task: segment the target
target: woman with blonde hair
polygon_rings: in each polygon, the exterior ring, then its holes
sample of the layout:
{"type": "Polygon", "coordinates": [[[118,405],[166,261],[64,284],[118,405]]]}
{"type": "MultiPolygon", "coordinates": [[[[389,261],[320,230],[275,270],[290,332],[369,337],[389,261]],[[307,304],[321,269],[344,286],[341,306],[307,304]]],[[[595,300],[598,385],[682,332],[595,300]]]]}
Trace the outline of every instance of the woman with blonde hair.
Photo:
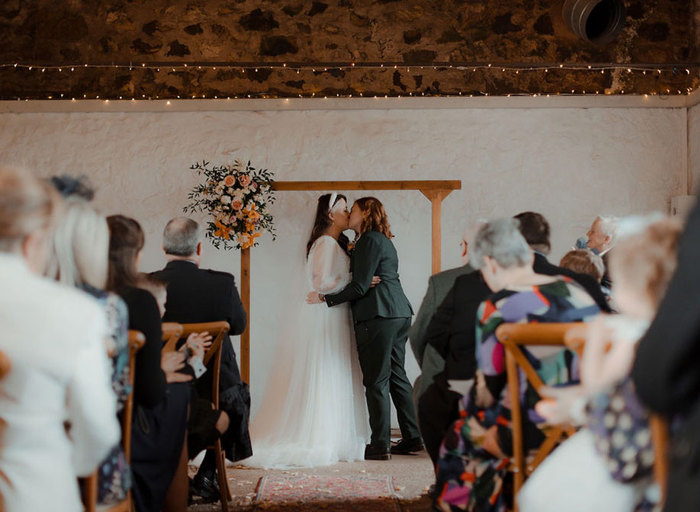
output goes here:
{"type": "MultiPolygon", "coordinates": [[[[52,178],[51,183],[64,195],[65,201],[64,213],[56,229],[53,239],[56,279],[61,283],[78,288],[92,296],[102,305],[108,321],[108,336],[105,341],[112,365],[112,386],[117,398],[117,411],[122,412],[131,390],[129,384],[128,314],[126,306],[118,295],[105,291],[109,265],[109,231],[106,218],[93,209],[79,192],[92,194],[88,186],[81,180],[66,176],[52,178]]],[[[121,444],[117,443],[100,466],[98,473],[98,504],[107,505],[124,500],[131,485],[131,474],[121,444]]]]}
{"type": "Polygon", "coordinates": [[[110,384],[109,364],[103,342],[108,333],[105,316],[98,304],[84,294],[36,275],[45,270],[60,203],[57,193],[27,172],[0,168],[0,348],[10,359],[12,368],[0,385],[0,415],[3,443],[0,453],[0,493],[2,510],[41,510],[47,507],[47,496],[52,509],[77,512],[82,510],[76,477],[90,474],[119,440],[119,425],[116,419],[116,400],[110,384]]]}
{"type": "Polygon", "coordinates": [[[365,459],[378,460],[389,460],[392,454],[406,454],[422,450],[423,446],[417,424],[412,398],[412,388],[404,369],[406,341],[413,311],[400,283],[398,271],[398,256],[392,241],[393,237],[385,210],[381,202],[373,197],[364,197],[354,201],[347,226],[356,232],[358,236],[350,261],[351,281],[340,291],[330,294],[310,293],[307,300],[311,302],[325,301],[329,307],[350,302],[353,318],[359,358],[369,415],[371,439],[365,450],[365,459]],[[390,416],[392,399],[396,408],[402,439],[398,444],[390,447],[390,416]],[[380,278],[380,282],[372,288],[372,280],[375,275],[380,278]]]}

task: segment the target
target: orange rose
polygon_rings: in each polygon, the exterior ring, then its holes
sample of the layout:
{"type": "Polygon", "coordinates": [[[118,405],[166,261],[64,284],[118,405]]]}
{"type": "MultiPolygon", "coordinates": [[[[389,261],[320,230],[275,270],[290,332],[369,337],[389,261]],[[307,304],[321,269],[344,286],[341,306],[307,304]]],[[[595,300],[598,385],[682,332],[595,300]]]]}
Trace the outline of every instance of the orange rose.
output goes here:
{"type": "Polygon", "coordinates": [[[238,180],[241,186],[244,187],[248,186],[251,183],[252,179],[247,175],[242,175],[240,176],[239,176],[238,180]]]}
{"type": "Polygon", "coordinates": [[[235,184],[236,180],[234,176],[230,175],[229,175],[225,177],[223,181],[225,186],[227,187],[231,187],[235,184]]]}
{"type": "Polygon", "coordinates": [[[241,209],[243,206],[243,202],[239,200],[234,200],[231,204],[232,209],[237,211],[241,209]]]}

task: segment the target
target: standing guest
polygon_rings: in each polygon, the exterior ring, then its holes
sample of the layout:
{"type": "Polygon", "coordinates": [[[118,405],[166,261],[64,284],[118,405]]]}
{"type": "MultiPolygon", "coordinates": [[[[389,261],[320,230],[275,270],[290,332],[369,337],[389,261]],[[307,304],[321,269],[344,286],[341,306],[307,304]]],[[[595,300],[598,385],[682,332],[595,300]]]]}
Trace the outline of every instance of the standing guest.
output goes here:
{"type": "Polygon", "coordinates": [[[569,277],[575,281],[588,292],[602,311],[607,312],[612,311],[599,282],[590,276],[582,274],[554,265],[548,261],[547,256],[551,250],[550,237],[550,226],[544,216],[538,213],[527,211],[513,217],[519,221],[519,228],[521,233],[534,253],[533,271],[537,274],[553,276],[560,275],[569,277]]]}
{"type": "Polygon", "coordinates": [[[653,411],[667,417],[679,417],[678,427],[670,441],[668,485],[665,512],[688,512],[697,510],[700,499],[700,466],[698,462],[700,454],[700,371],[697,364],[700,353],[700,301],[696,300],[700,286],[700,272],[697,265],[700,260],[700,206],[696,206],[690,216],[679,247],[678,266],[655,318],[639,345],[632,373],[632,377],[637,393],[644,404],[653,411]]]}
{"type": "MultiPolygon", "coordinates": [[[[518,229],[518,222],[513,219],[500,219],[489,222],[479,232],[474,246],[473,263],[480,267],[485,281],[493,293],[479,308],[478,314],[476,355],[478,367],[473,386],[460,402],[460,419],[451,426],[443,441],[437,466],[436,505],[439,510],[505,511],[507,506],[503,491],[503,481],[513,449],[509,397],[505,367],[505,349],[495,335],[496,328],[504,323],[582,321],[600,312],[587,292],[572,280],[565,277],[536,274],[532,269],[533,253],[518,229]]],[[[559,347],[538,347],[534,350],[523,349],[545,383],[550,385],[567,384],[577,378],[578,361],[575,353],[559,347]]],[[[540,445],[545,437],[535,424],[537,416],[534,410],[536,391],[526,382],[519,392],[522,407],[524,447],[527,451],[540,445]]]]}
{"type": "Polygon", "coordinates": [[[414,383],[413,389],[414,403],[417,407],[420,397],[431,384],[435,375],[444,369],[445,362],[444,357],[437,353],[427,342],[429,330],[428,326],[438,307],[443,301],[459,276],[475,272],[469,264],[470,253],[469,251],[470,245],[483,222],[477,222],[469,226],[465,231],[459,244],[460,248],[462,263],[460,267],[446,270],[433,275],[429,278],[427,290],[417,314],[409,331],[409,339],[415,358],[421,369],[422,373],[414,383]]]}
{"type": "Polygon", "coordinates": [[[594,278],[597,282],[601,282],[606,269],[601,257],[589,250],[581,249],[576,249],[570,251],[563,256],[560,262],[559,266],[564,269],[580,274],[588,275],[594,278]]]}
{"type": "Polygon", "coordinates": [[[615,243],[617,228],[617,218],[610,216],[597,216],[586,235],[587,237],[587,247],[601,257],[605,266],[605,273],[601,282],[602,286],[607,289],[611,289],[612,283],[608,274],[608,256],[615,243]]]}
{"type": "Polygon", "coordinates": [[[121,296],[126,303],[129,314],[129,328],[142,332],[147,340],[136,356],[134,397],[135,401],[134,422],[132,429],[131,463],[133,478],[133,497],[137,512],[158,512],[163,509],[184,511],[187,505],[186,443],[185,439],[190,391],[187,381],[191,380],[191,376],[179,372],[185,365],[184,354],[177,352],[161,354],[162,337],[161,318],[156,301],[150,293],[137,287],[139,276],[137,269],[144,243],[144,233],[136,220],[119,215],[107,217],[110,233],[108,288],[121,296]]]}
{"type": "Polygon", "coordinates": [[[2,447],[0,454],[0,509],[9,511],[59,510],[69,512],[83,511],[76,477],[91,474],[119,439],[119,426],[116,416],[116,399],[110,383],[110,367],[104,341],[108,334],[104,312],[94,300],[83,293],[39,276],[46,268],[60,199],[54,190],[25,171],[0,168],[0,348],[10,360],[11,369],[0,385],[0,423],[2,427],[2,447]]]}
{"type": "MultiPolygon", "coordinates": [[[[66,200],[64,213],[57,227],[54,237],[54,246],[57,280],[66,285],[81,289],[96,298],[106,313],[108,325],[107,351],[112,361],[112,387],[117,397],[117,413],[122,412],[131,391],[129,384],[129,352],[127,331],[128,319],[126,306],[117,294],[104,291],[107,283],[109,242],[109,230],[105,218],[94,210],[81,196],[69,195],[66,200]]],[[[98,469],[98,504],[103,505],[113,504],[124,500],[131,485],[131,474],[121,444],[117,443],[98,469]]],[[[52,178],[52,183],[65,195],[66,191],[90,191],[89,187],[70,177],[52,178]]]]}
{"type": "MultiPolygon", "coordinates": [[[[437,463],[440,445],[451,423],[457,419],[459,414],[458,403],[461,393],[451,389],[449,381],[468,381],[473,378],[476,367],[475,350],[475,333],[476,315],[478,307],[491,293],[478,269],[467,274],[459,276],[433,315],[427,327],[425,338],[426,345],[424,358],[423,373],[427,371],[426,360],[430,354],[443,363],[435,371],[430,383],[419,397],[417,411],[420,430],[428,453],[433,463],[437,463]]],[[[468,237],[470,249],[483,222],[472,227],[468,237]]],[[[465,256],[469,258],[472,253],[468,252],[465,256]]]]}
{"type": "MultiPolygon", "coordinates": [[[[241,379],[235,353],[229,335],[239,335],[245,330],[247,318],[232,274],[200,268],[202,253],[202,237],[198,224],[189,218],[174,218],[166,224],[163,234],[163,248],[167,261],[165,268],[152,274],[167,284],[167,300],[164,321],[169,322],[190,323],[220,321],[226,320],[230,326],[229,334],[223,340],[221,361],[219,406],[228,416],[229,426],[221,440],[227,458],[232,461],[241,460],[252,456],[252,448],[248,429],[250,406],[250,397],[247,384],[241,379]]],[[[192,485],[192,491],[207,500],[218,499],[220,495],[216,475],[216,458],[214,450],[208,450],[192,485]]],[[[207,372],[196,384],[198,395],[203,398],[211,399],[211,372],[207,372]]],[[[192,421],[197,421],[195,410],[192,421]]]]}

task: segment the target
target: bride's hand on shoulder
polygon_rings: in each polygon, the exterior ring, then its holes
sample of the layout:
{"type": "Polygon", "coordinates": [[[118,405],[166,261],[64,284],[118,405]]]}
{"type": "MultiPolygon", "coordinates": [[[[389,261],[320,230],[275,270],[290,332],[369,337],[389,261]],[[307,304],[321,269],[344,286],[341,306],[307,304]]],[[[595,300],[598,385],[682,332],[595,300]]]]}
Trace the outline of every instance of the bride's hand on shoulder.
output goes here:
{"type": "Polygon", "coordinates": [[[306,299],[306,303],[309,304],[318,304],[323,302],[325,297],[321,294],[315,291],[312,291],[307,294],[306,299]]]}
{"type": "Polygon", "coordinates": [[[372,282],[371,280],[370,288],[373,288],[381,282],[381,278],[380,277],[375,275],[375,276],[372,277],[372,282]]]}

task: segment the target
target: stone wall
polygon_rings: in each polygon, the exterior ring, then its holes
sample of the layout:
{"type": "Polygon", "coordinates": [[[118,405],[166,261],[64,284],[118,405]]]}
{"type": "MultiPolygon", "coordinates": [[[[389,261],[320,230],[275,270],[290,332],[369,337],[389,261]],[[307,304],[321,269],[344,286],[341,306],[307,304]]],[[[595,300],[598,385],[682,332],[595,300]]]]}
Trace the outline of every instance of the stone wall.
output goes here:
{"type": "Polygon", "coordinates": [[[417,95],[571,93],[685,93],[697,84],[697,68],[687,75],[683,67],[664,69],[663,73],[574,71],[557,69],[528,71],[526,66],[547,63],[649,63],[662,65],[696,60],[695,0],[628,0],[626,27],[613,43],[600,47],[575,37],[566,27],[561,16],[562,0],[527,0],[520,2],[445,0],[346,0],[304,1],[208,0],[135,2],[124,0],[4,0],[0,5],[0,63],[36,63],[32,70],[11,67],[0,70],[0,98],[112,98],[271,97],[373,95],[417,95]],[[249,69],[231,65],[214,68],[167,67],[171,64],[210,63],[254,63],[249,69]],[[322,63],[351,63],[397,63],[380,69],[349,68],[322,63]],[[491,69],[454,69],[442,63],[494,63],[491,69]],[[497,64],[523,63],[524,71],[500,70],[497,64]],[[69,68],[83,63],[104,64],[106,68],[69,68]],[[291,63],[286,69],[264,68],[265,63],[291,63]],[[42,64],[65,65],[60,71],[49,67],[44,73],[42,64]],[[297,73],[293,64],[315,66],[297,73]],[[108,67],[114,64],[135,65],[134,69],[108,67]],[[141,64],[162,63],[154,68],[139,68],[141,64]]]}

